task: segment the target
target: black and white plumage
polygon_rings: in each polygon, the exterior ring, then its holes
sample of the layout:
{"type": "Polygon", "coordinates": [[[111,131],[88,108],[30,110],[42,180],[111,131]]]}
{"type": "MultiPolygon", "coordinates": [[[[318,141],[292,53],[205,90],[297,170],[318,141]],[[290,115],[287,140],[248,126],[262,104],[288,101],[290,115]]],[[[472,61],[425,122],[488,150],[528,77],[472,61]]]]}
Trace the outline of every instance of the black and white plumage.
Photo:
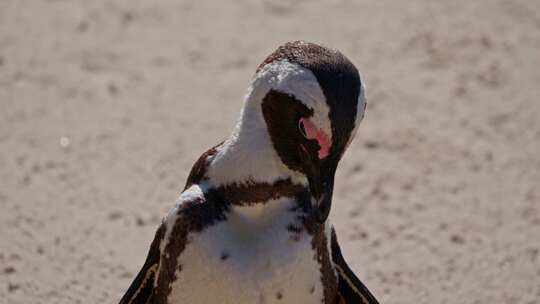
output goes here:
{"type": "Polygon", "coordinates": [[[335,233],[328,219],[331,203],[334,175],[339,161],[353,137],[365,111],[364,89],[355,66],[340,53],[315,44],[298,41],[282,45],[260,65],[248,91],[239,120],[230,138],[203,154],[193,167],[186,185],[175,206],[164,219],[157,231],[144,264],[119,304],[141,303],[168,304],[189,303],[337,303],[377,303],[377,301],[350,269],[343,258],[335,233]]]}

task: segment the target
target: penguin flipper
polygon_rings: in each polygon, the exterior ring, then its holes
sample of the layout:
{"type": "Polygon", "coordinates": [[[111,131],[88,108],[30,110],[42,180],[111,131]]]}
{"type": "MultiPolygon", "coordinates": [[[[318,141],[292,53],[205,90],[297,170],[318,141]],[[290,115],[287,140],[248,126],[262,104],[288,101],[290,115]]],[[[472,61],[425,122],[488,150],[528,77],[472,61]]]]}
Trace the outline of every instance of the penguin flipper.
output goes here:
{"type": "Polygon", "coordinates": [[[357,303],[366,304],[378,304],[377,300],[362,282],[355,275],[347,264],[342,255],[335,231],[332,227],[331,241],[332,259],[338,275],[338,297],[335,304],[359,304],[357,303]]]}
{"type": "Polygon", "coordinates": [[[144,304],[151,303],[151,300],[155,285],[157,271],[160,259],[160,250],[159,248],[165,232],[165,225],[161,224],[157,231],[144,264],[139,272],[118,304],[144,304]]]}

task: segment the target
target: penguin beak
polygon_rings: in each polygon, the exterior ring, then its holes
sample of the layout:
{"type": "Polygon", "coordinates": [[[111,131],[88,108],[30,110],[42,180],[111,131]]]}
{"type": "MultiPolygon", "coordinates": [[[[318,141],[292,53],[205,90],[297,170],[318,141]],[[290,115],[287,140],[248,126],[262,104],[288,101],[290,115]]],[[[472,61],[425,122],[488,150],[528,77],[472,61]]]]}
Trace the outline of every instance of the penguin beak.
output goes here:
{"type": "Polygon", "coordinates": [[[314,199],[312,202],[312,212],[315,219],[320,223],[324,223],[328,217],[331,209],[335,173],[337,166],[337,161],[335,161],[330,158],[320,160],[311,156],[304,150],[305,154],[304,163],[304,169],[308,179],[310,190],[314,199]]]}
{"type": "Polygon", "coordinates": [[[335,171],[337,166],[330,166],[324,167],[324,165],[321,169],[321,173],[319,179],[317,180],[310,181],[310,187],[315,199],[314,205],[312,209],[315,217],[320,223],[324,223],[328,217],[330,212],[332,201],[335,171]]]}

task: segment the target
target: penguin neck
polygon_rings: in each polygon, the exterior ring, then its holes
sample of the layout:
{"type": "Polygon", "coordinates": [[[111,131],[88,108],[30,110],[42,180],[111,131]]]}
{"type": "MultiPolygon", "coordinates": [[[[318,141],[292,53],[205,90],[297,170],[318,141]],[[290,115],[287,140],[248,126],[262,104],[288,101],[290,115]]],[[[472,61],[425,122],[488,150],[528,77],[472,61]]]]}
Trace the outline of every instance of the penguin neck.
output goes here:
{"type": "Polygon", "coordinates": [[[256,100],[248,95],[238,121],[231,135],[217,150],[209,164],[208,178],[215,186],[224,186],[233,184],[272,185],[279,182],[288,181],[296,185],[307,186],[307,178],[301,173],[290,169],[282,162],[273,145],[261,110],[261,100],[256,100]]]}

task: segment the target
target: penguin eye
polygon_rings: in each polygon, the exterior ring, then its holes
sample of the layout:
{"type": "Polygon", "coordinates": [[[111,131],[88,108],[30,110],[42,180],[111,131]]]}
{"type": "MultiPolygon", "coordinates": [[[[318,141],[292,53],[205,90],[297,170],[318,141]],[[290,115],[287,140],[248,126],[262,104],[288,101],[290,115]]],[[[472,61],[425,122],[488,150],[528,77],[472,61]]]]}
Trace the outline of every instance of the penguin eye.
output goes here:
{"type": "Polygon", "coordinates": [[[298,129],[299,131],[303,137],[307,138],[307,134],[305,128],[304,123],[302,119],[300,119],[298,123],[298,129]]]}

